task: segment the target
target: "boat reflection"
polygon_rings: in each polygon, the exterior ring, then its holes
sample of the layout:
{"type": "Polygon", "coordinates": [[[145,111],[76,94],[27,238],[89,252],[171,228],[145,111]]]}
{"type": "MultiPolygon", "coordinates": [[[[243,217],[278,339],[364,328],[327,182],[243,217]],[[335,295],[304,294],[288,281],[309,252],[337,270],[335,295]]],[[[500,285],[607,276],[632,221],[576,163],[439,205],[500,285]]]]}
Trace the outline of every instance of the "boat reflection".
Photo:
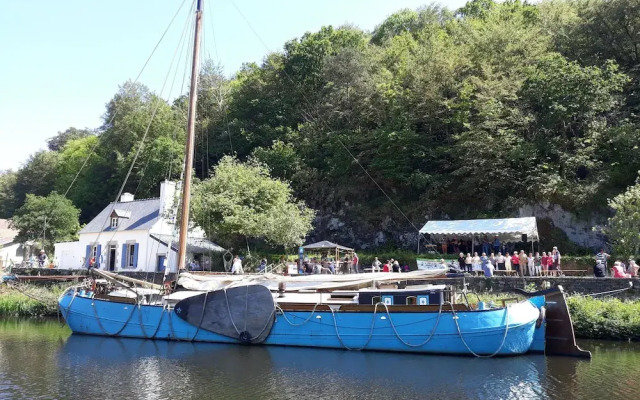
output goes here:
{"type": "MultiPolygon", "coordinates": [[[[72,370],[91,377],[94,387],[106,386],[116,377],[124,394],[127,390],[148,396],[157,391],[160,396],[174,395],[182,397],[222,395],[228,397],[260,397],[265,398],[307,396],[311,393],[318,397],[348,397],[366,394],[368,398],[414,397],[484,398],[488,399],[545,397],[543,381],[546,375],[547,364],[544,356],[536,355],[509,358],[479,359],[466,357],[436,356],[374,352],[357,352],[321,349],[266,346],[246,346],[71,335],[57,355],[59,368],[72,370]]],[[[74,388],[60,388],[71,393],[74,388]]]]}

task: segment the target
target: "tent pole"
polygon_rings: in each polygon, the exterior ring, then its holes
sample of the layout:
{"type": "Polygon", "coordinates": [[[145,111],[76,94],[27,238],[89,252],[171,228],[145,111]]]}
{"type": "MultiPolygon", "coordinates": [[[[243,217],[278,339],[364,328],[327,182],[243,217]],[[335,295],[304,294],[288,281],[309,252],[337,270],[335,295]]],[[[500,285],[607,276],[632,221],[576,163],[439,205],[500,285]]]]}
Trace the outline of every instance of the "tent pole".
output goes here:
{"type": "Polygon", "coordinates": [[[417,253],[419,256],[420,252],[419,254],[420,246],[420,233],[418,233],[417,242],[417,253]]]}

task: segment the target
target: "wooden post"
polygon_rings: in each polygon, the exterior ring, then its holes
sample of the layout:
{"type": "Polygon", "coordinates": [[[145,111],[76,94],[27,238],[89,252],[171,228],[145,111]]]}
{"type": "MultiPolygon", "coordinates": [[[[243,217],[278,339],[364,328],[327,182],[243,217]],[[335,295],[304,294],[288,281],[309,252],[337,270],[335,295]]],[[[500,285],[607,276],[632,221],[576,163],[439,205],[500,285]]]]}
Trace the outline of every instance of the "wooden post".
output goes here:
{"type": "Polygon", "coordinates": [[[190,190],[191,186],[193,165],[195,136],[195,125],[197,98],[197,87],[199,71],[199,62],[200,36],[202,24],[202,4],[204,0],[197,0],[196,21],[194,40],[194,48],[192,61],[191,84],[190,88],[189,107],[187,137],[187,144],[185,152],[185,163],[181,210],[178,255],[178,271],[185,269],[186,261],[186,254],[189,217],[190,190]]]}

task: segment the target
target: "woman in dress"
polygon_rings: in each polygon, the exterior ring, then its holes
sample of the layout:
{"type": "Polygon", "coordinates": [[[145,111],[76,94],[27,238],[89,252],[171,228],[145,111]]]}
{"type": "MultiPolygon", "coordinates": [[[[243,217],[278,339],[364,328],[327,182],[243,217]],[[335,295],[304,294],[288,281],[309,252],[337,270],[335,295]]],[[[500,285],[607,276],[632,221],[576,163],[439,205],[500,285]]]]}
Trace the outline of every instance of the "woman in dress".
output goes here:
{"type": "Polygon", "coordinates": [[[505,269],[508,271],[512,271],[511,258],[508,251],[507,253],[506,251],[505,256],[505,269]]]}
{"type": "Polygon", "coordinates": [[[474,252],[474,256],[472,262],[472,269],[474,273],[481,272],[482,272],[481,264],[481,260],[477,252],[474,252]]]}

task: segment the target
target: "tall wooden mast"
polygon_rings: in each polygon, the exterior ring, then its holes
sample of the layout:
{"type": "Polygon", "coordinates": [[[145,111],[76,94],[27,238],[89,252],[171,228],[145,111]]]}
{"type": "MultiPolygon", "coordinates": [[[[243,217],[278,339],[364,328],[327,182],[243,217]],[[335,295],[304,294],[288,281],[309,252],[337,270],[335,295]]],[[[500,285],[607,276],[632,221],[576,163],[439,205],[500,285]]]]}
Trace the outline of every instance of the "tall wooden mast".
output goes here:
{"type": "Polygon", "coordinates": [[[199,61],[200,39],[202,20],[202,8],[204,0],[197,0],[195,32],[194,39],[194,48],[193,53],[188,115],[187,139],[185,155],[185,163],[182,195],[179,238],[178,259],[178,271],[185,269],[186,263],[186,256],[189,216],[190,194],[191,187],[194,152],[195,132],[195,125],[199,68],[199,61]]]}

